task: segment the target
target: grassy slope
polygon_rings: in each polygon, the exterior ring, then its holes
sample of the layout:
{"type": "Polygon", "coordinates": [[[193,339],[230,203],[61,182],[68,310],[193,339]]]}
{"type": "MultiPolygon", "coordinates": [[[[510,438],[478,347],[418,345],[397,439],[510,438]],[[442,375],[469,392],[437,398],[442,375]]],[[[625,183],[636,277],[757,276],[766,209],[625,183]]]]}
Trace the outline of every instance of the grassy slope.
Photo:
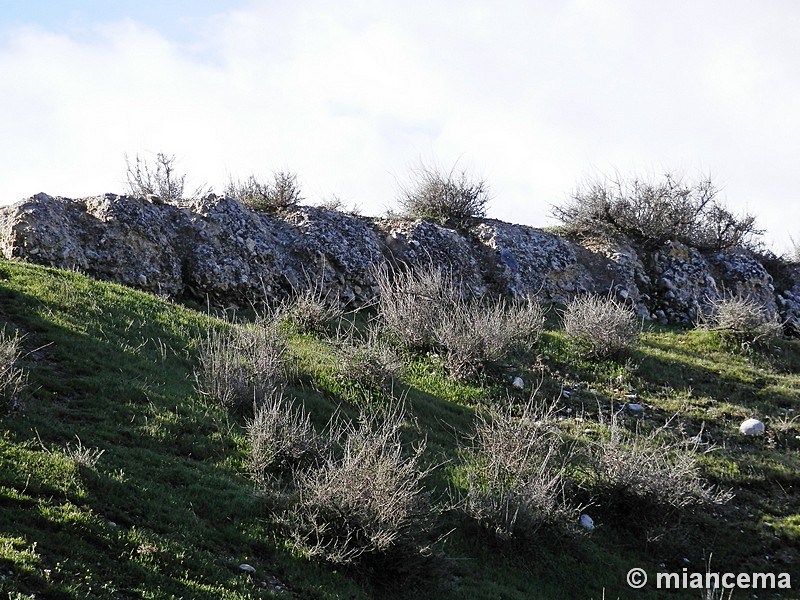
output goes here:
{"type": "MultiPolygon", "coordinates": [[[[623,514],[602,505],[588,509],[600,526],[591,534],[572,538],[547,534],[525,548],[500,547],[454,516],[444,516],[443,529],[455,528],[435,565],[436,581],[394,582],[384,586],[292,556],[272,525],[268,501],[256,494],[243,472],[247,448],[241,420],[206,402],[192,390],[194,342],[211,320],[204,314],[119,286],[95,282],[79,275],[5,261],[0,264],[0,318],[24,334],[31,385],[24,412],[0,419],[0,591],[12,597],[97,598],[268,598],[273,576],[297,598],[436,597],[448,598],[599,598],[636,597],[624,583],[625,572],[635,565],[654,572],[662,562],[671,570],[704,570],[704,557],[713,551],[713,570],[791,572],[796,589],[800,584],[800,441],[800,425],[783,417],[788,409],[800,410],[800,353],[797,342],[782,343],[765,354],[735,352],[709,332],[663,330],[648,332],[628,367],[611,362],[591,363],[580,359],[556,330],[546,334],[540,345],[541,360],[526,359],[522,373],[527,382],[544,376],[542,394],[555,397],[563,385],[580,390],[562,403],[567,425],[579,429],[601,408],[620,400],[632,385],[656,422],[678,413],[673,425],[694,436],[702,425],[721,450],[704,457],[705,472],[738,494],[728,507],[671,516],[633,507],[623,514]],[[768,421],[769,436],[746,440],[735,432],[740,420],[753,414],[768,421]],[[94,468],[82,465],[64,454],[79,441],[84,447],[104,450],[94,468]],[[253,578],[237,570],[242,561],[257,567],[253,578]]],[[[428,461],[445,464],[428,481],[437,498],[446,488],[458,440],[469,434],[475,403],[507,392],[498,385],[485,389],[448,381],[428,359],[417,359],[405,383],[418,434],[428,437],[428,461]]],[[[319,426],[349,391],[329,375],[330,353],[324,341],[299,336],[292,341],[300,371],[289,391],[304,400],[319,426]]]]}

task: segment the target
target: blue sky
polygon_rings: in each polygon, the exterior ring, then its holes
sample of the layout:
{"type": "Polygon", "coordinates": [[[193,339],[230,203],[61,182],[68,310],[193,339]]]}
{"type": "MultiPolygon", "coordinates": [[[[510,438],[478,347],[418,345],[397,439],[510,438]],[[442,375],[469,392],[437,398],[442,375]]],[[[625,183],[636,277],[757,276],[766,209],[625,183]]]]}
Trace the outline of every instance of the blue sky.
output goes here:
{"type": "Polygon", "coordinates": [[[74,197],[124,190],[124,154],[174,153],[192,185],[208,184],[220,190],[229,178],[287,170],[297,172],[309,203],[335,196],[371,215],[385,212],[420,160],[462,167],[487,180],[493,193],[490,216],[538,226],[548,225],[550,206],[563,200],[577,184],[596,173],[683,171],[689,179],[711,174],[731,208],[756,214],[777,251],[788,247],[789,234],[800,239],[800,109],[800,5],[792,0],[748,1],[565,0],[423,1],[172,1],[6,2],[0,16],[0,200],[8,204],[40,191],[74,197]]]}

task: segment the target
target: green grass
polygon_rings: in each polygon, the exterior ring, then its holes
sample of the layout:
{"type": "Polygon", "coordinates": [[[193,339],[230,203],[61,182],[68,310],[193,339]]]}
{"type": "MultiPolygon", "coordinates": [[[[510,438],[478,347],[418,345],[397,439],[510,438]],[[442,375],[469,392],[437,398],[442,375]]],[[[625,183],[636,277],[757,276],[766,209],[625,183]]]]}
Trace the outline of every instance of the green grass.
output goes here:
{"type": "MultiPolygon", "coordinates": [[[[635,507],[621,515],[598,503],[586,509],[599,525],[592,533],[573,535],[547,530],[531,543],[500,543],[452,510],[440,514],[437,533],[449,533],[424,571],[412,579],[400,581],[309,561],[291,552],[276,521],[274,500],[258,492],[246,476],[247,442],[244,416],[228,412],[194,392],[193,375],[198,342],[215,319],[203,313],[119,286],[92,280],[77,274],[12,262],[0,262],[0,324],[22,335],[30,381],[21,411],[0,417],[0,593],[11,598],[403,598],[432,597],[450,599],[543,598],[614,598],[700,597],[697,591],[658,595],[652,588],[636,594],[625,585],[626,571],[637,565],[649,571],[690,569],[705,571],[705,558],[712,553],[715,571],[787,571],[800,587],[800,418],[800,343],[776,341],[771,347],[744,350],[715,333],[658,327],[645,331],[638,349],[624,359],[595,361],[584,358],[552,323],[533,355],[520,357],[505,375],[520,374],[529,388],[514,391],[503,376],[475,383],[452,381],[434,356],[407,357],[407,374],[394,385],[393,395],[404,398],[411,418],[406,433],[409,442],[427,439],[425,465],[437,467],[425,481],[433,502],[444,509],[457,472],[458,447],[470,437],[475,409],[486,403],[524,400],[535,386],[546,400],[556,399],[565,434],[579,441],[596,427],[597,416],[619,407],[631,392],[648,408],[640,427],[656,427],[670,419],[671,434],[688,438],[703,429],[718,448],[702,457],[703,472],[712,481],[733,489],[737,497],[726,506],[684,511],[635,507]],[[767,436],[743,439],[737,425],[752,415],[767,422],[767,436]],[[75,459],[77,443],[99,455],[94,466],[75,459]],[[290,591],[282,594],[269,589],[274,577],[290,591]],[[255,577],[239,571],[239,563],[255,566],[255,577]]],[[[335,411],[354,416],[359,405],[389,401],[391,394],[376,395],[336,376],[333,339],[293,333],[289,343],[294,367],[286,392],[302,401],[320,429],[335,411]]]]}

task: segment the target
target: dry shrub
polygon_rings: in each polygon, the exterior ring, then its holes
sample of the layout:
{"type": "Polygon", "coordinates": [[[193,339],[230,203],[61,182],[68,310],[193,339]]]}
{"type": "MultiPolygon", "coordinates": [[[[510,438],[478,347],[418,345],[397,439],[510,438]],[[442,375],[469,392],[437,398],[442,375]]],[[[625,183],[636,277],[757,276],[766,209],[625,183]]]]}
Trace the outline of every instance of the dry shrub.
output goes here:
{"type": "Polygon", "coordinates": [[[419,465],[424,443],[407,455],[399,437],[404,420],[404,412],[400,409],[393,409],[380,416],[363,414],[357,424],[339,422],[330,429],[331,449],[319,465],[295,474],[296,499],[286,518],[291,538],[296,548],[309,555],[336,564],[360,563],[401,550],[418,554],[422,549],[418,542],[428,530],[430,509],[421,482],[426,473],[419,465]]]}
{"type": "Polygon", "coordinates": [[[689,446],[682,440],[678,442],[668,441],[668,423],[645,434],[625,428],[614,413],[605,423],[603,436],[590,442],[588,480],[591,490],[604,499],[606,503],[626,506],[640,506],[644,503],[652,505],[665,505],[678,509],[693,505],[726,503],[732,496],[730,492],[708,484],[701,477],[697,456],[697,448],[689,446]]]}
{"type": "Polygon", "coordinates": [[[635,312],[630,306],[622,304],[609,297],[594,295],[575,296],[567,305],[563,315],[564,330],[567,336],[587,347],[590,354],[596,357],[610,357],[635,348],[639,338],[640,324],[635,312]]]}
{"type": "Polygon", "coordinates": [[[330,291],[324,291],[321,285],[314,285],[296,293],[291,300],[286,311],[286,317],[295,328],[302,333],[324,333],[328,324],[339,319],[345,314],[337,299],[330,291]]]}
{"type": "Polygon", "coordinates": [[[450,309],[440,312],[440,321],[434,330],[435,345],[442,352],[445,366],[451,375],[464,379],[473,378],[485,372],[487,368],[504,360],[515,350],[529,351],[540,337],[544,324],[544,313],[541,307],[535,300],[529,298],[509,302],[501,298],[485,302],[458,300],[450,309]]]}
{"type": "Polygon", "coordinates": [[[770,313],[764,305],[755,300],[738,296],[731,296],[710,301],[709,307],[701,316],[702,324],[709,329],[732,334],[743,347],[759,342],[767,341],[781,335],[782,326],[776,314],[770,313]]]}
{"type": "Polygon", "coordinates": [[[700,249],[714,250],[753,245],[753,238],[764,233],[755,227],[755,217],[748,215],[736,216],[718,200],[718,190],[708,178],[692,183],[686,183],[680,175],[667,173],[660,181],[635,176],[630,179],[599,177],[578,188],[573,194],[571,201],[560,207],[554,207],[553,214],[573,232],[581,234],[609,234],[621,233],[635,241],[650,247],[659,246],[670,240],[676,240],[700,249]]]}
{"type": "Polygon", "coordinates": [[[537,403],[531,397],[518,417],[511,405],[498,409],[488,409],[478,412],[476,419],[476,432],[471,446],[462,453],[465,490],[460,502],[464,511],[500,539],[528,538],[544,525],[564,524],[573,510],[566,500],[565,490],[566,484],[565,469],[573,450],[562,441],[554,415],[554,409],[537,403]]]}
{"type": "MultiPolygon", "coordinates": [[[[149,195],[155,195],[165,202],[173,202],[184,198],[185,180],[187,176],[176,172],[175,163],[175,156],[159,152],[154,159],[150,161],[143,159],[137,154],[132,162],[125,154],[127,185],[127,192],[134,197],[145,197],[149,195]]],[[[190,198],[195,199],[207,194],[211,190],[201,186],[191,194],[190,198]]]]}
{"type": "Polygon", "coordinates": [[[468,225],[473,219],[486,217],[486,208],[489,201],[488,187],[485,181],[472,179],[465,171],[456,172],[455,165],[447,174],[438,168],[423,164],[413,171],[414,181],[400,190],[399,203],[402,211],[406,216],[433,221],[445,226],[460,227],[468,225]]]}
{"type": "Polygon", "coordinates": [[[284,376],[286,360],[286,344],[278,329],[277,318],[273,316],[259,317],[254,324],[232,324],[225,328],[211,328],[200,346],[199,366],[195,373],[197,391],[231,409],[238,409],[252,406],[255,401],[269,396],[284,376]]]}
{"type": "Polygon", "coordinates": [[[295,173],[283,171],[273,173],[272,181],[262,181],[253,174],[243,181],[231,179],[225,189],[223,194],[237,200],[252,210],[271,212],[292,208],[304,200],[295,173]]]}
{"type": "Polygon", "coordinates": [[[393,381],[401,375],[404,367],[402,359],[395,347],[383,338],[377,328],[370,326],[364,339],[358,340],[351,336],[342,343],[337,352],[337,362],[336,366],[338,375],[345,380],[354,381],[369,389],[379,389],[386,390],[390,388],[393,381]]]}
{"type": "Polygon", "coordinates": [[[374,275],[379,288],[378,311],[383,327],[391,335],[404,347],[414,350],[428,350],[433,347],[435,332],[441,321],[441,315],[450,311],[462,294],[454,279],[440,268],[429,267],[414,269],[377,269],[374,275]]]}
{"type": "Polygon", "coordinates": [[[11,412],[20,408],[21,404],[21,393],[27,385],[27,372],[19,366],[22,355],[21,337],[16,333],[12,336],[7,333],[5,326],[0,331],[0,412],[11,412]]]}
{"type": "Polygon", "coordinates": [[[252,478],[259,484],[263,486],[275,480],[277,476],[289,474],[295,470],[306,468],[318,462],[325,447],[324,439],[316,433],[307,414],[302,407],[295,407],[294,401],[285,399],[282,392],[275,391],[255,406],[253,419],[247,421],[247,431],[250,447],[248,470],[252,478]]]}

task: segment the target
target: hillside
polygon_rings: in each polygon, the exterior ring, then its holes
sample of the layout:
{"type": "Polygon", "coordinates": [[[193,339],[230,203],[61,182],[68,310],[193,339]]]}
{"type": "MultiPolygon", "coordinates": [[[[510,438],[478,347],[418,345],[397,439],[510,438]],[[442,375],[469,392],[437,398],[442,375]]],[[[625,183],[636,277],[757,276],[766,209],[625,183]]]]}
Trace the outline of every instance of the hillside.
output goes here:
{"type": "MultiPolygon", "coordinates": [[[[705,572],[710,558],[712,571],[789,573],[795,589],[800,585],[800,407],[800,342],[772,338],[766,346],[742,346],[718,332],[647,323],[638,346],[622,359],[588,359],[565,336],[554,308],[532,352],[519,353],[496,371],[466,382],[447,375],[437,356],[427,353],[401,353],[405,368],[389,390],[374,392],[337,374],[342,331],[360,332],[371,314],[368,309],[312,334],[286,328],[289,368],[284,394],[305,406],[317,431],[322,431],[334,412],[354,420],[361,408],[405,398],[404,449],[426,440],[419,464],[429,470],[422,481],[433,510],[432,551],[418,562],[335,565],[312,559],[289,543],[280,495],[249,477],[248,411],[230,410],[197,391],[194,376],[209,328],[228,328],[221,319],[128,287],[97,281],[76,273],[5,260],[0,265],[0,318],[8,332],[21,335],[29,381],[17,408],[0,417],[0,591],[12,598],[414,598],[475,599],[701,597],[701,591],[633,591],[624,583],[628,570],[705,572]],[[626,431],[656,431],[677,449],[701,433],[693,448],[704,483],[734,492],[728,503],[675,508],[649,498],[605,496],[583,480],[580,462],[568,465],[573,512],[528,536],[498,537],[468,517],[450,498],[463,486],[462,458],[474,432],[476,410],[500,405],[523,406],[541,381],[537,396],[544,405],[553,402],[559,435],[580,449],[602,440],[610,418],[626,402],[644,407],[643,416],[618,412],[626,431]],[[765,436],[741,436],[739,423],[752,416],[766,423],[765,436]],[[595,521],[592,531],[574,527],[583,512],[595,521]],[[509,383],[519,375],[524,390],[509,383]]],[[[738,590],[733,598],[751,597],[751,591],[738,590]]],[[[796,592],[783,590],[774,597],[791,598],[796,592]]]]}

